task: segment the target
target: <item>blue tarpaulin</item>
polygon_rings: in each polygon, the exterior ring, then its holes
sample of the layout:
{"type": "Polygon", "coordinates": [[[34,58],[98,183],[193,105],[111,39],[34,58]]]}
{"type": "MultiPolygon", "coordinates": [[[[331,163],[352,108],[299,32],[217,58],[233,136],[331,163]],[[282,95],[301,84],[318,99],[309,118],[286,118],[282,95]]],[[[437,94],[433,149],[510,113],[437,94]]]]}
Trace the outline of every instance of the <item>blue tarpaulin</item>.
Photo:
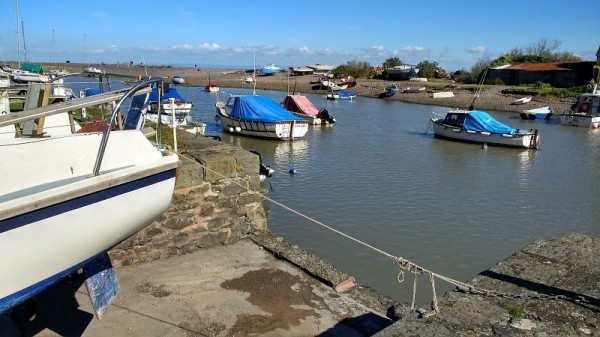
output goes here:
{"type": "Polygon", "coordinates": [[[516,133],[518,130],[502,123],[496,120],[486,112],[477,110],[473,110],[466,114],[463,127],[467,130],[477,131],[481,132],[482,131],[493,133],[512,134],[516,133]]]}
{"type": "Polygon", "coordinates": [[[100,93],[99,89],[93,88],[86,88],[85,91],[85,96],[87,97],[99,94],[100,93]]]}
{"type": "MultiPolygon", "coordinates": [[[[169,98],[173,98],[177,101],[186,101],[177,91],[174,86],[170,86],[169,88],[169,92],[163,93],[161,100],[162,101],[168,100],[169,98]]],[[[149,96],[149,101],[154,102],[158,101],[157,100],[157,90],[155,86],[149,96]]]]}
{"type": "Polygon", "coordinates": [[[265,96],[240,96],[235,98],[234,105],[230,114],[230,117],[249,121],[266,122],[274,122],[282,120],[301,120],[303,119],[287,111],[269,97],[265,96]]]}

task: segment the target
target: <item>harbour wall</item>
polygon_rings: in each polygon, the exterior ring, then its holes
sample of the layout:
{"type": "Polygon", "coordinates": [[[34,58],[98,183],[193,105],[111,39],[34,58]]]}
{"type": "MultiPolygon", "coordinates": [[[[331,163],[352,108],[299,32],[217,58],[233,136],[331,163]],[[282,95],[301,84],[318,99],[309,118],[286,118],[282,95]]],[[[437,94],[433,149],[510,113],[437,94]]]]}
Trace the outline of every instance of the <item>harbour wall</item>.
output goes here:
{"type": "Polygon", "coordinates": [[[172,201],[168,209],[146,227],[119,244],[108,253],[115,267],[157,260],[193,252],[204,248],[233,243],[241,239],[261,233],[267,229],[267,221],[261,197],[253,191],[259,191],[260,185],[259,170],[260,160],[257,155],[236,146],[225,144],[209,137],[198,136],[179,132],[178,137],[184,145],[180,151],[180,165],[177,170],[176,184],[172,201]]]}

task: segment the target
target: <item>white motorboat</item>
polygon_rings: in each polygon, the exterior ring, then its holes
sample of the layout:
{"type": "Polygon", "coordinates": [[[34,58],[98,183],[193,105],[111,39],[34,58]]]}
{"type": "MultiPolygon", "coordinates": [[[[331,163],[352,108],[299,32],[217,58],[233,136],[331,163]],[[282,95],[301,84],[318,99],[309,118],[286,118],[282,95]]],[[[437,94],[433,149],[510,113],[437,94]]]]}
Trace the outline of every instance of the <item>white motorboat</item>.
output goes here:
{"type": "Polygon", "coordinates": [[[519,130],[506,125],[496,120],[486,112],[478,110],[469,111],[463,110],[451,110],[444,116],[434,113],[429,120],[433,127],[434,136],[457,141],[491,145],[522,148],[535,149],[539,149],[539,135],[538,130],[519,130]]]}
{"type": "Polygon", "coordinates": [[[594,85],[591,93],[586,93],[580,94],[576,102],[569,111],[564,112],[561,116],[561,125],[594,128],[598,128],[600,125],[600,91],[597,90],[597,84],[594,85]]]}
{"type": "Polygon", "coordinates": [[[88,74],[88,76],[101,75],[103,72],[99,69],[95,67],[88,67],[83,70],[84,73],[88,74]]]}
{"type": "Polygon", "coordinates": [[[158,99],[157,88],[154,88],[149,97],[149,103],[145,118],[151,122],[158,123],[158,115],[159,103],[161,110],[161,123],[169,125],[182,126],[187,125],[189,118],[189,114],[193,106],[192,102],[185,99],[180,95],[174,86],[170,86],[169,91],[162,94],[160,100],[158,99]]]}
{"type": "Polygon", "coordinates": [[[183,77],[179,76],[173,76],[171,79],[172,83],[175,84],[183,84],[185,83],[185,79],[183,77]]]}
{"type": "Polygon", "coordinates": [[[266,96],[259,96],[247,95],[237,96],[233,95],[228,98],[227,102],[218,100],[216,104],[216,112],[219,119],[225,132],[250,136],[284,140],[292,140],[304,137],[308,130],[308,122],[302,118],[295,115],[280,106],[270,98],[266,96]]]}
{"type": "Polygon", "coordinates": [[[333,91],[339,91],[347,89],[350,86],[347,84],[340,84],[333,82],[335,81],[327,80],[322,80],[321,79],[320,84],[323,89],[325,89],[333,91]]]}
{"type": "Polygon", "coordinates": [[[84,107],[96,106],[110,96],[115,98],[118,102],[104,131],[66,134],[42,137],[17,137],[0,139],[0,154],[5,160],[0,161],[0,173],[3,182],[0,186],[0,255],[4,257],[0,261],[0,314],[7,312],[59,280],[80,269],[91,270],[89,266],[113,247],[150,223],[169,206],[173,192],[177,165],[179,161],[177,154],[162,150],[149,142],[139,129],[139,110],[130,110],[125,116],[124,125],[132,127],[125,130],[111,131],[123,101],[136,94],[150,93],[147,81],[127,91],[113,92],[40,107],[0,116],[0,128],[8,127],[32,119],[38,119],[84,107]]]}
{"type": "Polygon", "coordinates": [[[276,64],[266,64],[262,69],[262,70],[263,75],[273,75],[280,71],[281,69],[280,67],[275,65],[276,64]]]}
{"type": "Polygon", "coordinates": [[[550,119],[553,114],[553,110],[550,106],[546,106],[544,107],[536,108],[524,110],[520,113],[520,117],[525,120],[546,119],[550,119]]]}
{"type": "Polygon", "coordinates": [[[416,77],[419,71],[419,69],[414,66],[403,64],[405,65],[400,65],[392,67],[386,68],[385,70],[385,74],[386,72],[388,78],[405,79],[409,79],[413,77],[416,77]]]}

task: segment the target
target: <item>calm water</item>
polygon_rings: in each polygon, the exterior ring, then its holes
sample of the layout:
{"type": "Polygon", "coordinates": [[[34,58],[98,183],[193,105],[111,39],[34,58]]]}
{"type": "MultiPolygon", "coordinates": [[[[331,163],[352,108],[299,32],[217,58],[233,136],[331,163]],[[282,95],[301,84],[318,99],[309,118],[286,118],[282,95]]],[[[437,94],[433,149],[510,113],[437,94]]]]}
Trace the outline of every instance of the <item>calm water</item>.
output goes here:
{"type": "MultiPolygon", "coordinates": [[[[425,133],[431,111],[442,113],[448,108],[387,101],[361,97],[353,101],[328,101],[321,95],[307,95],[316,106],[326,108],[336,116],[338,122],[332,127],[315,127],[310,129],[305,139],[292,142],[271,141],[224,134],[214,118],[216,95],[207,93],[197,87],[178,87],[182,96],[194,102],[193,115],[207,124],[207,134],[220,135],[223,141],[260,152],[264,161],[276,170],[275,176],[266,180],[263,191],[268,197],[312,218],[393,255],[403,257],[435,272],[463,281],[468,280],[536,240],[557,238],[569,232],[579,232],[594,236],[600,236],[600,186],[600,131],[558,125],[557,121],[523,121],[514,113],[489,112],[497,119],[516,128],[538,128],[541,133],[541,149],[537,151],[491,147],[484,149],[479,145],[458,143],[434,138],[431,130],[425,133]],[[288,174],[293,166],[298,174],[288,174]]],[[[410,302],[412,293],[412,276],[408,276],[402,285],[397,282],[398,268],[389,258],[324,228],[269,201],[265,202],[270,230],[333,264],[339,269],[356,277],[357,281],[401,301],[410,302]]],[[[419,304],[431,301],[431,291],[425,277],[421,274],[417,296],[419,304]]],[[[287,93],[275,91],[257,91],[281,102],[287,93]]],[[[452,287],[440,280],[435,280],[439,296],[452,287]]],[[[230,93],[251,93],[248,89],[225,89],[219,94],[224,98],[230,93]]]]}
{"type": "MultiPolygon", "coordinates": [[[[310,129],[305,139],[292,142],[271,141],[223,134],[214,119],[215,94],[204,93],[200,88],[180,88],[182,95],[196,102],[193,114],[208,124],[207,134],[219,134],[227,142],[260,152],[264,161],[276,170],[275,175],[266,181],[263,192],[269,197],[303,214],[393,255],[406,258],[438,273],[463,281],[467,281],[535,240],[557,238],[569,232],[579,232],[595,236],[600,235],[600,186],[600,131],[558,125],[557,121],[522,121],[515,113],[491,112],[500,121],[518,128],[538,128],[541,133],[541,149],[537,151],[492,147],[484,149],[479,145],[458,143],[434,138],[430,129],[426,134],[428,118],[432,111],[443,113],[448,108],[387,101],[360,97],[353,101],[328,101],[321,95],[307,95],[316,106],[326,108],[336,116],[338,122],[332,127],[315,127],[310,129]],[[288,174],[293,166],[298,174],[288,174]]],[[[265,201],[270,230],[309,251],[328,260],[341,270],[356,277],[357,281],[401,301],[410,302],[412,293],[412,276],[400,285],[397,280],[398,268],[389,258],[324,228],[269,201],[265,201]]],[[[431,299],[431,289],[421,274],[417,296],[418,303],[428,303],[431,299]]],[[[280,103],[286,92],[262,92],[280,103]]],[[[453,287],[437,279],[438,296],[453,287]]],[[[224,98],[229,92],[250,93],[246,90],[225,89],[224,98]]]]}

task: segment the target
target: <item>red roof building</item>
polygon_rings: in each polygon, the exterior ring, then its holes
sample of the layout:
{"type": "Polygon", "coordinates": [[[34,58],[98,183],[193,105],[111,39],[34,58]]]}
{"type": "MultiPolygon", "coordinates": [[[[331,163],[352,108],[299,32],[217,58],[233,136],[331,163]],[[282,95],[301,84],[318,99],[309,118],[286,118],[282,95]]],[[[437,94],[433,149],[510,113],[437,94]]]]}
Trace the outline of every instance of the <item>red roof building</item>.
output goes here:
{"type": "Polygon", "coordinates": [[[593,77],[593,69],[595,62],[561,62],[539,63],[531,63],[519,65],[513,65],[494,68],[489,69],[486,82],[500,81],[507,85],[513,85],[530,84],[538,82],[547,83],[555,87],[564,87],[562,88],[584,85],[588,84],[593,77]]]}

